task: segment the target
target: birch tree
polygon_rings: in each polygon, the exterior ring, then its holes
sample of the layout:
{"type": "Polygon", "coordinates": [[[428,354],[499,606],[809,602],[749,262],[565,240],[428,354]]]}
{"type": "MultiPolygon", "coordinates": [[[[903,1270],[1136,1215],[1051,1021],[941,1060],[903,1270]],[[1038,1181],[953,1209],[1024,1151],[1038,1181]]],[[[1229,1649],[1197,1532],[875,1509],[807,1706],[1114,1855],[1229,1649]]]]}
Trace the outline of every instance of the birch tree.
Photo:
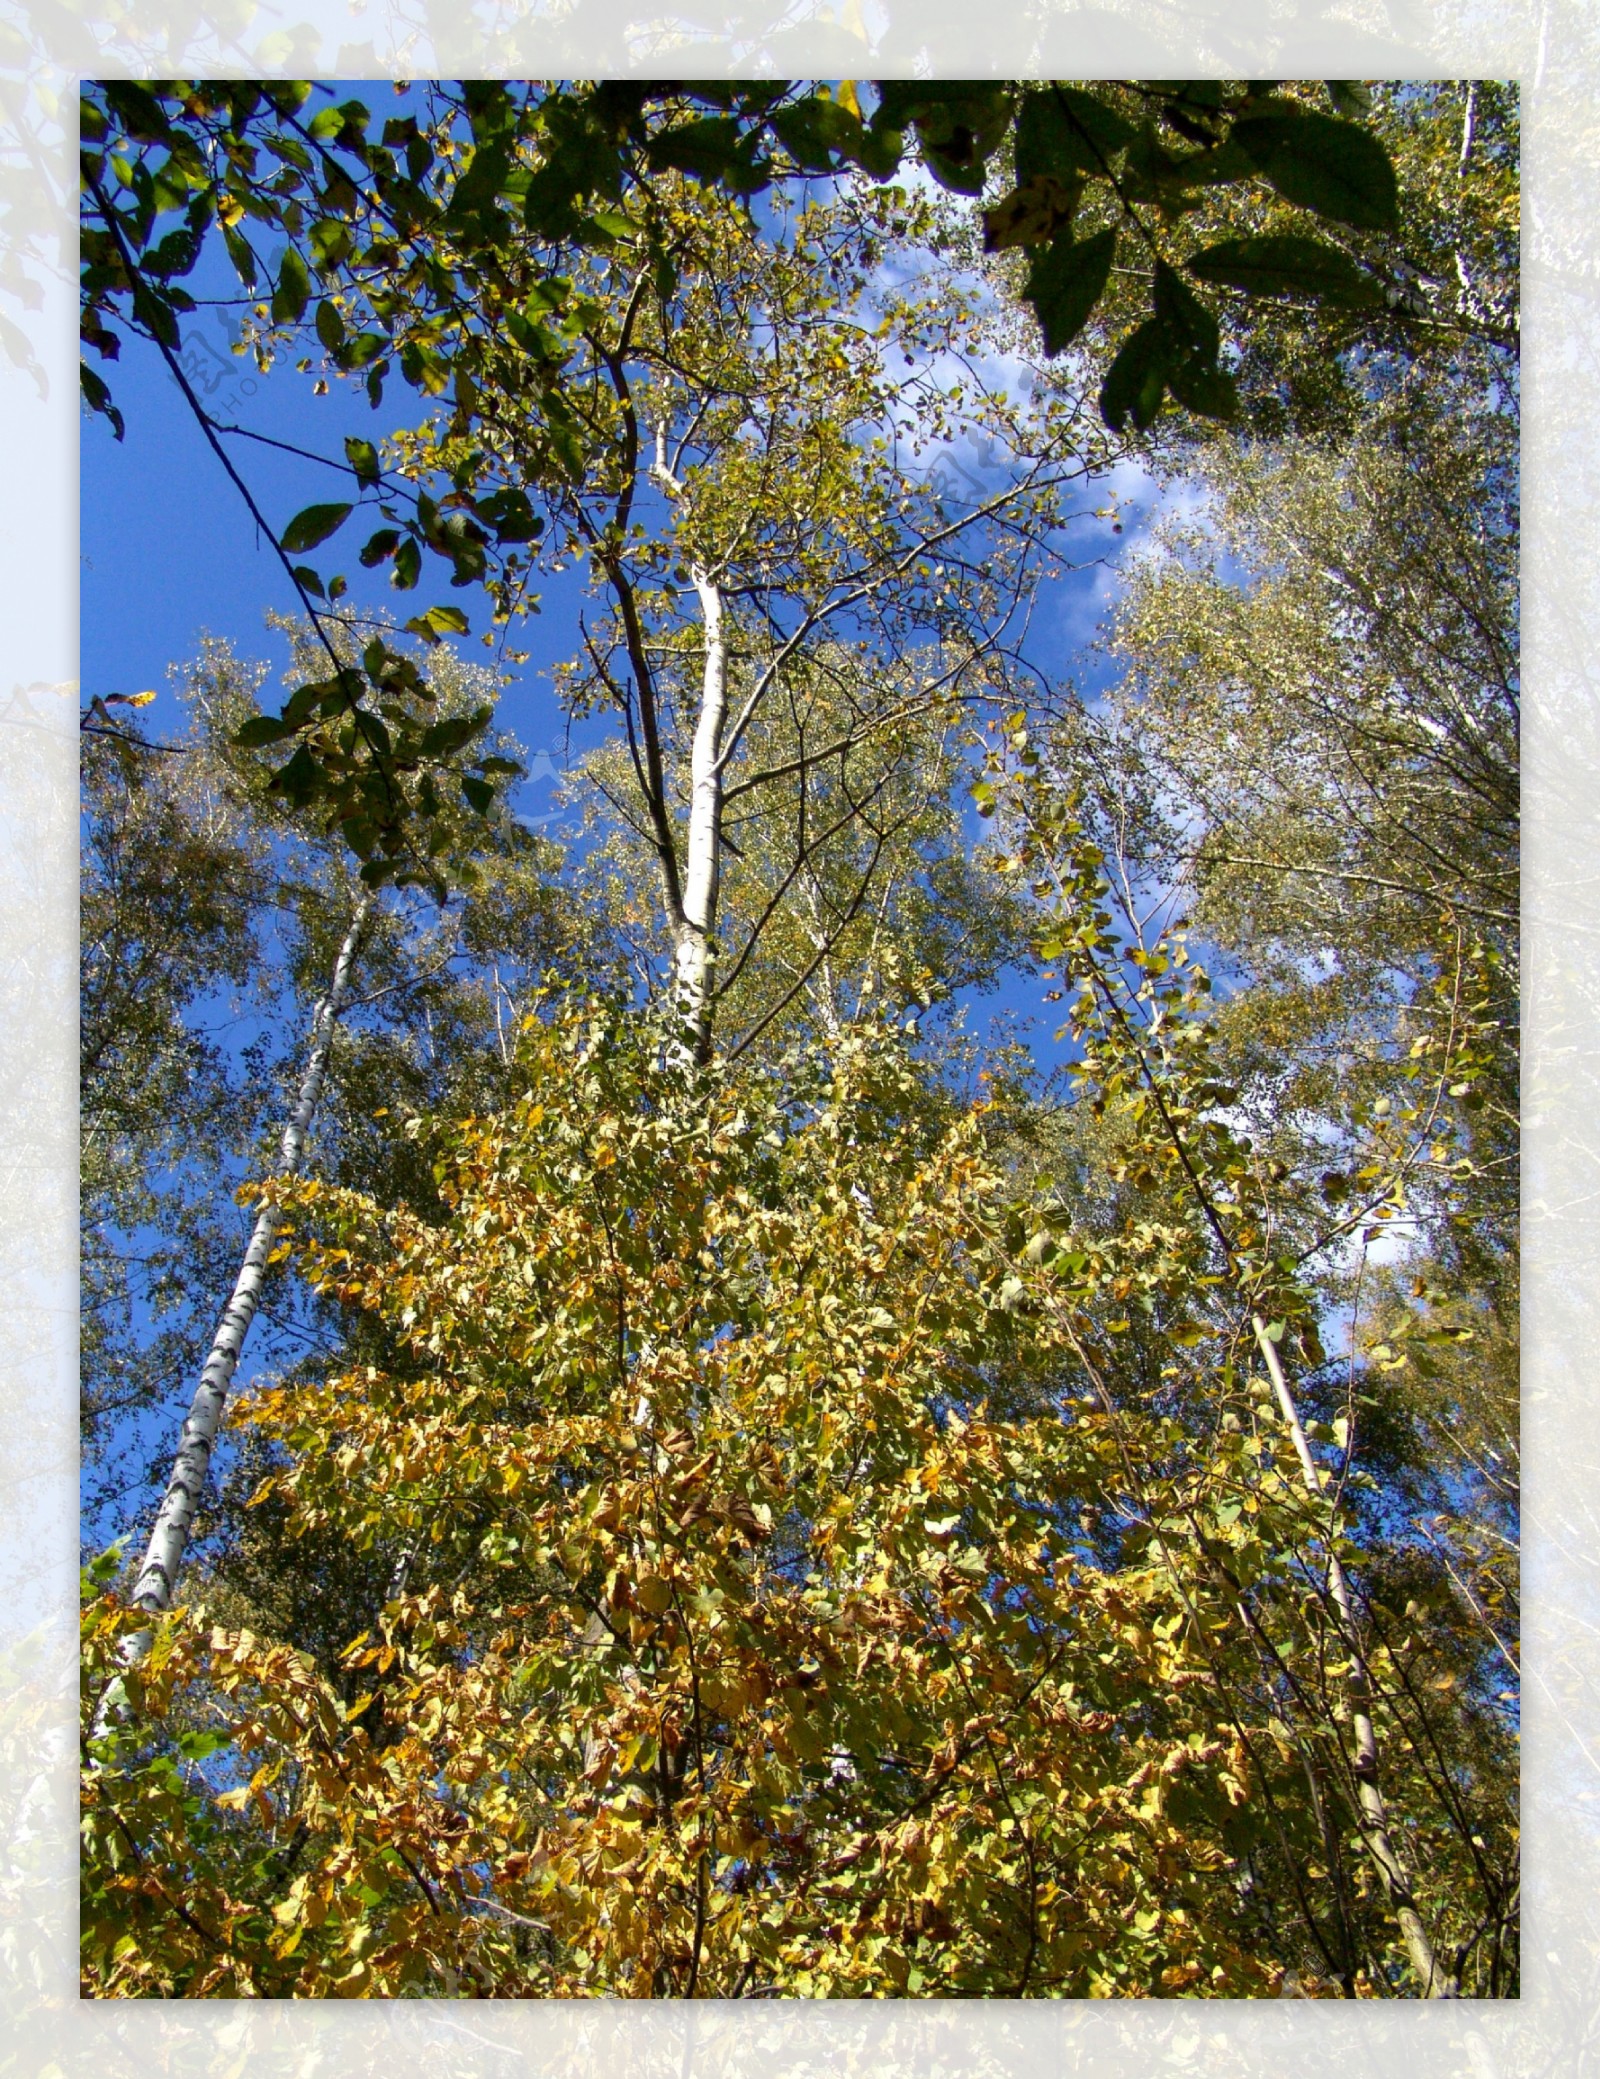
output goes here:
{"type": "MultiPolygon", "coordinates": [[[[796,984],[806,986],[879,886],[888,826],[873,820],[888,768],[855,784],[868,747],[907,743],[1003,697],[1035,586],[1060,555],[1060,530],[1107,460],[1105,439],[1070,405],[1032,408],[1014,370],[999,362],[983,285],[931,252],[923,278],[878,270],[886,243],[900,255],[940,244],[937,211],[898,192],[803,209],[760,232],[737,205],[661,184],[651,201],[672,253],[668,277],[651,257],[644,220],[618,235],[617,256],[545,292],[568,355],[560,408],[531,382],[540,335],[517,315],[536,278],[507,253],[499,293],[510,316],[477,373],[470,434],[450,417],[396,444],[395,467],[416,479],[544,506],[546,552],[584,564],[598,602],[562,691],[574,711],[613,714],[624,751],[592,772],[612,811],[654,857],[665,985],[677,1007],[686,1059],[708,1060],[721,999],[781,910],[818,893],[817,860],[841,831],[877,830],[870,859],[838,902],[796,984]],[[725,941],[721,932],[734,800],[741,824],[772,823],[781,797],[789,827],[780,890],[725,941]],[[938,493],[929,470],[944,447],[981,442],[987,482],[962,504],[938,493]]],[[[522,573],[499,593],[504,614],[519,611],[522,573]]]]}

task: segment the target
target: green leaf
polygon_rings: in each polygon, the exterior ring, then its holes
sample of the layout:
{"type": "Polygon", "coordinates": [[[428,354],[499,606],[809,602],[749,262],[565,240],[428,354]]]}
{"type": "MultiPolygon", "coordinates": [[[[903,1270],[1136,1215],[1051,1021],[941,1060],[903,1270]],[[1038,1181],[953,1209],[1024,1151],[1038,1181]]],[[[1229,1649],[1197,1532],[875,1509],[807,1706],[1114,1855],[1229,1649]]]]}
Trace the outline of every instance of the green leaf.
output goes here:
{"type": "Polygon", "coordinates": [[[462,777],[461,786],[462,794],[470,806],[480,815],[486,815],[494,800],[494,789],[488,781],[469,775],[462,777]]]}
{"type": "Polygon", "coordinates": [[[1165,388],[1169,348],[1167,332],[1159,318],[1146,320],[1123,342],[1102,384],[1099,400],[1102,416],[1111,430],[1120,432],[1130,418],[1141,431],[1150,425],[1159,410],[1165,388]]]}
{"type": "Polygon", "coordinates": [[[1335,109],[1342,117],[1359,118],[1367,114],[1372,106],[1372,93],[1363,83],[1356,81],[1328,80],[1324,84],[1335,109]]]}
{"type": "Polygon", "coordinates": [[[376,449],[371,442],[348,436],[343,443],[347,459],[359,482],[364,487],[376,487],[380,480],[380,468],[376,449]]]}
{"type": "Polygon", "coordinates": [[[295,323],[302,317],[310,292],[310,278],[305,262],[296,248],[291,246],[285,253],[280,266],[278,281],[271,303],[271,316],[275,323],[295,323]]]}
{"type": "Polygon", "coordinates": [[[1205,307],[1171,267],[1158,260],[1154,278],[1154,309],[1176,351],[1173,359],[1194,358],[1209,368],[1214,368],[1220,342],[1219,327],[1213,314],[1205,307]]]}
{"type": "Polygon", "coordinates": [[[1040,152],[1057,165],[1068,164],[1087,174],[1105,176],[1108,161],[1134,141],[1138,129],[1100,93],[1061,82],[1052,82],[1038,97],[1045,105],[1033,113],[1028,152],[1040,152]]]}
{"type": "Polygon", "coordinates": [[[366,332],[357,335],[349,341],[344,358],[344,365],[352,369],[357,369],[366,366],[387,350],[388,342],[382,333],[366,332]]]}
{"type": "Polygon", "coordinates": [[[315,319],[315,328],[319,340],[330,354],[336,354],[345,341],[345,329],[342,317],[337,308],[330,299],[324,298],[318,301],[315,319]]]}
{"type": "Polygon", "coordinates": [[[317,597],[322,598],[326,596],[324,586],[319,574],[310,565],[295,565],[293,569],[293,575],[302,587],[317,597]]]}
{"type": "Polygon", "coordinates": [[[1376,308],[1383,304],[1382,288],[1339,249],[1319,239],[1291,234],[1224,240],[1201,251],[1185,263],[1189,272],[1200,279],[1234,287],[1256,296],[1289,296],[1318,301],[1347,309],[1376,308]]]}
{"type": "Polygon", "coordinates": [[[349,226],[337,217],[327,217],[316,220],[311,226],[308,235],[313,263],[323,273],[331,271],[350,251],[352,240],[349,226]]]}
{"type": "Polygon", "coordinates": [[[223,234],[225,246],[240,281],[247,290],[254,290],[258,277],[258,270],[254,254],[246,239],[235,226],[225,226],[223,234]]]}
{"type": "Polygon", "coordinates": [[[92,409],[106,416],[112,425],[116,439],[123,440],[125,429],[122,413],[110,403],[110,392],[104,380],[86,364],[80,363],[80,384],[85,400],[92,409]]]}
{"type": "Polygon", "coordinates": [[[291,806],[302,807],[315,797],[321,786],[323,777],[321,768],[306,745],[302,743],[287,764],[273,775],[269,783],[269,791],[281,794],[291,806]]]}
{"type": "Polygon", "coordinates": [[[862,144],[862,127],[859,120],[833,98],[814,93],[773,111],[769,118],[770,128],[803,171],[831,172],[840,156],[856,156],[862,144]]]}
{"type": "Polygon", "coordinates": [[[376,531],[359,552],[359,561],[364,567],[372,568],[384,561],[395,551],[401,540],[399,529],[385,528],[376,531]]]}
{"type": "Polygon", "coordinates": [[[1309,110],[1284,110],[1243,118],[1233,126],[1231,138],[1286,200],[1355,228],[1392,232],[1398,224],[1398,189],[1393,165],[1378,139],[1361,125],[1309,110]]]}
{"type": "Polygon", "coordinates": [[[401,368],[406,380],[424,395],[432,396],[441,395],[449,385],[450,371],[448,362],[427,342],[407,341],[401,351],[401,368]]]}
{"type": "Polygon", "coordinates": [[[400,545],[395,555],[395,569],[390,580],[396,589],[413,589],[419,580],[421,557],[419,546],[414,539],[406,538],[400,545]]]}
{"type": "Polygon", "coordinates": [[[1041,323],[1047,356],[1059,355],[1082,329],[1105,290],[1118,238],[1114,228],[1109,228],[1080,243],[1065,234],[1032,260],[1025,292],[1041,323]]]}
{"type": "Polygon", "coordinates": [[[902,129],[908,123],[915,124],[925,165],[940,184],[956,192],[975,195],[982,192],[989,158],[1003,136],[1013,108],[1012,90],[1005,85],[988,82],[961,82],[879,81],[880,107],[874,119],[875,130],[881,122],[902,129]]]}
{"type": "Polygon", "coordinates": [[[301,553],[315,547],[338,529],[353,509],[351,503],[319,503],[305,508],[290,521],[281,538],[281,545],[288,553],[301,553]]]}
{"type": "Polygon", "coordinates": [[[534,513],[526,494],[518,489],[508,487],[497,491],[476,503],[474,509],[478,516],[492,528],[499,542],[526,542],[535,539],[543,530],[543,519],[534,513]]]}
{"type": "Polygon", "coordinates": [[[684,171],[709,184],[720,181],[732,170],[743,141],[737,120],[733,116],[701,117],[661,133],[651,140],[648,156],[652,167],[684,171]]]}
{"type": "Polygon", "coordinates": [[[259,715],[249,718],[234,734],[231,741],[240,748],[255,748],[272,744],[296,733],[295,725],[286,722],[280,717],[259,715]]]}
{"type": "Polygon", "coordinates": [[[447,606],[434,606],[404,624],[408,632],[416,634],[431,645],[437,643],[446,632],[467,633],[469,628],[468,617],[460,609],[447,606]]]}
{"type": "Polygon", "coordinates": [[[466,741],[471,732],[465,718],[453,717],[434,724],[424,731],[418,743],[418,753],[429,760],[446,757],[466,741]]]}

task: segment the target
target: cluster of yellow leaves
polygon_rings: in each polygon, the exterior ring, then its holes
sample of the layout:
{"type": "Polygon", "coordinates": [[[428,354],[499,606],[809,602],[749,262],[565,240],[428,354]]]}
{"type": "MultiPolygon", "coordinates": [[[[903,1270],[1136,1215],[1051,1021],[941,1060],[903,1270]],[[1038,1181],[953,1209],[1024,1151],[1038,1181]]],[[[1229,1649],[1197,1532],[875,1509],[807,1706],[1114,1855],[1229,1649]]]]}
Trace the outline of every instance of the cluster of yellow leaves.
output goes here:
{"type": "MultiPolygon", "coordinates": [[[[1231,1832],[1248,1797],[1249,1763],[1207,1667],[1212,1648],[1159,1566],[1106,1567],[1084,1543],[1080,1514],[1117,1485],[1120,1440],[1081,1406],[1082,1381],[1048,1314],[1022,1321],[1006,1304],[979,1118],[932,1125],[899,1106],[892,1054],[863,1047],[810,1121],[788,1122],[776,1096],[715,1090],[684,1104],[623,1036],[580,1044],[559,1032],[535,1042],[536,1105],[460,1133],[440,1174],[453,1217],[439,1228],[308,1183],[297,1192],[298,1246],[311,1276],[387,1321],[401,1358],[314,1386],[260,1392],[242,1417],[282,1450],[273,1484],[300,1521],[403,1556],[412,1591],[392,1597],[345,1654],[365,1690],[348,1704],[296,1653],[179,1612],[134,1686],[143,1723],[169,1726],[202,1706],[227,1726],[229,1783],[205,1802],[213,1860],[246,1864],[232,1882],[184,1887],[199,1932],[174,1933],[150,1887],[193,1814],[129,1815],[137,1769],[90,1771],[94,1854],[143,1827],[144,1862],[112,1872],[108,1898],[140,1887],[177,1958],[92,1942],[91,1989],[317,1996],[450,1989],[500,1996],[1259,1993],[1274,1975],[1239,1939],[1231,1832]]],[[[121,1617],[102,1603],[89,1659],[106,1675],[121,1617]]]]}

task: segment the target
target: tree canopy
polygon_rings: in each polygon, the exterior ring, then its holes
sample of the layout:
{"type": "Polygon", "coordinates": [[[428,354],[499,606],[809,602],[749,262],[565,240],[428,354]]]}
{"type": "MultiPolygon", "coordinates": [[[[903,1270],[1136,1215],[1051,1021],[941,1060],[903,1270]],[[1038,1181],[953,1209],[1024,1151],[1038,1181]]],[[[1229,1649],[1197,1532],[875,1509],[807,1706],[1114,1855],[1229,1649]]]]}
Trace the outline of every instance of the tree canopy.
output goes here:
{"type": "MultiPolygon", "coordinates": [[[[380,401],[396,373],[419,407],[344,445],[345,491],[269,531],[294,607],[281,712],[259,668],[212,640],[176,676],[188,723],[159,742],[108,694],[84,711],[86,1160],[83,1989],[109,1997],[1502,1997],[1517,1989],[1516,95],[1499,84],[426,84],[393,117],[309,86],[166,82],[85,92],[85,340],[160,354],[257,519],[243,448],[183,377],[184,283],[238,275],[244,346],[380,401]],[[529,831],[502,700],[542,582],[571,568],[584,598],[547,638],[552,700],[581,733],[552,826],[529,831]],[[1062,597],[1111,566],[1098,642],[1067,642],[1062,597]],[[1166,506],[1113,565],[1136,472],[1166,506]],[[465,603],[385,610],[439,571],[465,603]]],[[[117,403],[92,369],[85,398],[118,431],[117,403]]]]}

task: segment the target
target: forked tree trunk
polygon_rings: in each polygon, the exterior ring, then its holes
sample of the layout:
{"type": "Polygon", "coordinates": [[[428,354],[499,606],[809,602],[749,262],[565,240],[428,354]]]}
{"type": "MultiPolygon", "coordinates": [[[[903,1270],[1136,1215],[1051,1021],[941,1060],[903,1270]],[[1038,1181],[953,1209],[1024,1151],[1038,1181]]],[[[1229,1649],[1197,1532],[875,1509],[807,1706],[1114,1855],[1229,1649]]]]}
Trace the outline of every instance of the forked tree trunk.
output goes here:
{"type": "MultiPolygon", "coordinates": [[[[191,1527],[204,1487],[226,1400],[249,1329],[256,1315],[267,1262],[281,1220],[277,1206],[269,1199],[260,1211],[185,1420],[171,1476],[149,1540],[133,1596],[134,1604],[154,1614],[170,1608],[191,1527]]],[[[304,1158],[306,1137],[322,1093],[336,1025],[348,998],[351,974],[371,909],[372,896],[361,896],[338,953],[328,991],[315,1008],[305,1074],[283,1130],[279,1174],[297,1176],[304,1158]]]]}

